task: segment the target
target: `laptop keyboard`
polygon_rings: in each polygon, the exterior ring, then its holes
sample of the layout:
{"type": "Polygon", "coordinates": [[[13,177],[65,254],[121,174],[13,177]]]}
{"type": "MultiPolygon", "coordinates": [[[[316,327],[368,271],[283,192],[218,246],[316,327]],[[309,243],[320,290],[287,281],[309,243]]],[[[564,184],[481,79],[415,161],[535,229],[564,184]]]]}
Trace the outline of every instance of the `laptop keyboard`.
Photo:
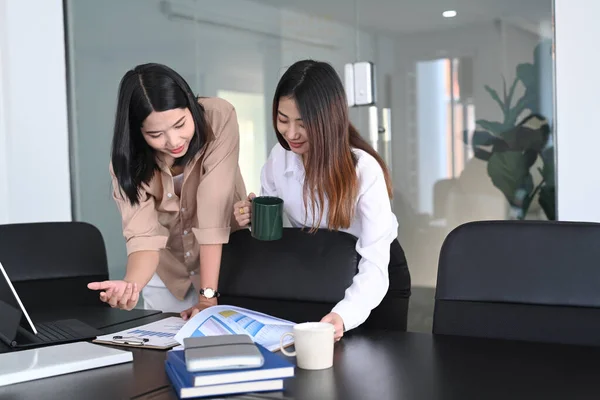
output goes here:
{"type": "Polygon", "coordinates": [[[35,325],[36,329],[38,333],[37,337],[44,342],[53,342],[69,340],[76,339],[78,334],[68,327],[64,325],[57,323],[52,322],[48,323],[40,323],[35,325]]]}

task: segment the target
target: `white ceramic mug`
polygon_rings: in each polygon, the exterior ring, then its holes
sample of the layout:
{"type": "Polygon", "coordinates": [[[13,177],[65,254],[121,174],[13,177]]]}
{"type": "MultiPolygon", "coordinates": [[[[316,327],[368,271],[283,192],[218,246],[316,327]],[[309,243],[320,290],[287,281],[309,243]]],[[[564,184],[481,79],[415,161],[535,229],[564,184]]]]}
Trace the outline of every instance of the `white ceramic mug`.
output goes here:
{"type": "Polygon", "coordinates": [[[333,366],[334,339],[334,327],[332,324],[323,322],[309,322],[297,324],[293,327],[293,332],[287,332],[283,334],[280,340],[280,348],[283,354],[291,357],[296,356],[297,364],[299,368],[310,370],[317,370],[329,368],[333,366]],[[287,336],[292,336],[294,340],[295,351],[290,352],[285,349],[283,344],[284,340],[287,336]]]}

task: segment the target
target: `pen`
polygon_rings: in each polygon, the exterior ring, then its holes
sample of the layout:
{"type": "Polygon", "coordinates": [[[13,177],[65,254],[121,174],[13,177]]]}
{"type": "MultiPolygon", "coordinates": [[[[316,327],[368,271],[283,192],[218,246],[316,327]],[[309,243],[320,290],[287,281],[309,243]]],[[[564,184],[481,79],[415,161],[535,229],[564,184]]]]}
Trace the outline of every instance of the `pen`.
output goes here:
{"type": "Polygon", "coordinates": [[[113,341],[117,341],[124,344],[138,345],[142,345],[150,340],[146,338],[129,337],[125,337],[118,335],[114,336],[113,337],[113,341]]]}

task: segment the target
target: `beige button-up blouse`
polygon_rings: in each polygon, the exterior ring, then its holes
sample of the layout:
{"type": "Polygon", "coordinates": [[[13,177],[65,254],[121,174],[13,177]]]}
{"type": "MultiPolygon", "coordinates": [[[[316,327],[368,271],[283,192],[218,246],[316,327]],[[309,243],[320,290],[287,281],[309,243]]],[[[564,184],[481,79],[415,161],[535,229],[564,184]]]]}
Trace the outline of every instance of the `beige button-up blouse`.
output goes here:
{"type": "Polygon", "coordinates": [[[233,216],[233,203],[246,197],[246,190],[238,164],[239,148],[239,129],[235,109],[231,104],[221,98],[198,98],[205,110],[207,122],[211,125],[215,138],[207,144],[185,168],[180,196],[176,195],[172,176],[168,167],[157,159],[160,169],[141,192],[139,205],[134,206],[120,193],[117,180],[110,167],[113,184],[113,195],[122,217],[123,232],[128,255],[137,251],[148,250],[161,251],[157,274],[176,298],[183,300],[191,284],[190,276],[199,270],[199,244],[223,244],[228,242],[230,231],[240,229],[233,216]]]}

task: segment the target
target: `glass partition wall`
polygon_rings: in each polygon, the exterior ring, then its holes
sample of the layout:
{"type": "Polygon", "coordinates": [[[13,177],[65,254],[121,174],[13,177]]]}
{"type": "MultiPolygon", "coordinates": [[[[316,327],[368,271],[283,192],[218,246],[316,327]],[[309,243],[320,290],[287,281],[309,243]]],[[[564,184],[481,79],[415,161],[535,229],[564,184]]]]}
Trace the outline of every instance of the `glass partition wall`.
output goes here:
{"type": "Polygon", "coordinates": [[[407,254],[413,285],[408,329],[430,332],[439,252],[443,239],[455,226],[473,220],[500,219],[555,219],[555,192],[553,122],[552,0],[458,0],[451,3],[441,0],[133,0],[67,0],[66,5],[69,63],[72,169],[75,218],[98,225],[106,240],[111,276],[122,277],[126,260],[119,215],[112,201],[108,166],[117,88],[120,77],[128,68],[144,62],[163,62],[181,73],[199,95],[224,97],[236,106],[240,128],[240,164],[249,192],[260,190],[260,169],[276,140],[271,123],[271,102],[276,83],[286,67],[303,57],[330,62],[346,83],[352,121],[384,157],[391,170],[394,184],[393,208],[399,221],[399,239],[407,254]]]}

